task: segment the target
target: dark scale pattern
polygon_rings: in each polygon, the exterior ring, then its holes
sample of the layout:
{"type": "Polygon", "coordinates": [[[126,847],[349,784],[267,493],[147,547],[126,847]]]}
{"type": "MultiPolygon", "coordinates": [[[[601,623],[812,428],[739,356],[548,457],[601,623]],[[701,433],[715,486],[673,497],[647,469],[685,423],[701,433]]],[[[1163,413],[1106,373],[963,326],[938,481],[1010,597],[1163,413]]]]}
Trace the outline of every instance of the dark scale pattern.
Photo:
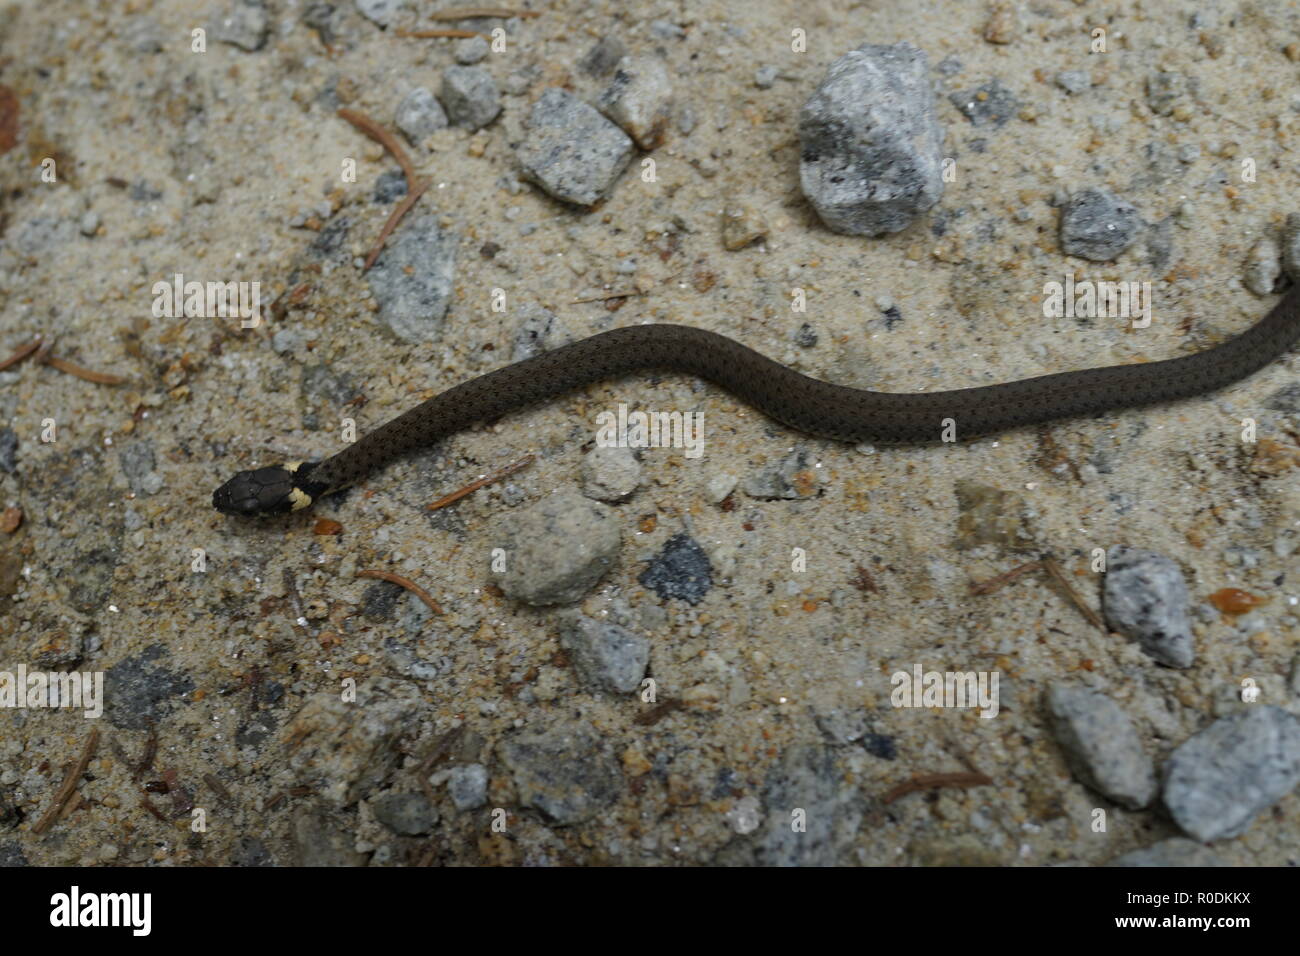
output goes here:
{"type": "Polygon", "coordinates": [[[696,328],[666,324],[633,326],[608,331],[464,382],[436,396],[372,432],[317,467],[310,477],[317,487],[337,489],[363,479],[392,460],[470,426],[593,383],[653,369],[689,374],[715,383],[777,421],[809,435],[851,442],[924,443],[941,441],[944,419],[954,419],[958,440],[1061,419],[1205,394],[1246,377],[1288,350],[1300,337],[1300,289],[1292,289],[1259,323],[1235,338],[1197,354],[1164,361],[1061,373],[990,386],[931,393],[905,394],[881,393],[830,384],[800,374],[724,336],[696,328]]]}

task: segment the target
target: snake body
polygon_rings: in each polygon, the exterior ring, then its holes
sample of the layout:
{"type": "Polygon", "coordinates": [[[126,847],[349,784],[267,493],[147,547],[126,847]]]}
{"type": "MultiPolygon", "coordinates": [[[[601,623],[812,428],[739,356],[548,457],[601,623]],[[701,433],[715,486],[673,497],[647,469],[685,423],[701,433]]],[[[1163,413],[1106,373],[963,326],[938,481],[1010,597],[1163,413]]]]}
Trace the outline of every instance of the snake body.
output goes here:
{"type": "Polygon", "coordinates": [[[959,438],[972,438],[1049,421],[1185,398],[1211,392],[1242,379],[1281,356],[1300,339],[1300,287],[1294,287],[1253,327],[1215,347],[1175,359],[1066,372],[992,385],[927,393],[884,393],[838,385],[805,376],[725,336],[698,328],[671,324],[636,325],[603,332],[463,382],[418,405],[323,461],[277,466],[241,472],[214,492],[213,504],[221,512],[244,515],[299,510],[325,494],[356,483],[396,459],[468,427],[590,384],[648,370],[682,373],[713,382],[776,421],[805,434],[847,442],[923,443],[940,441],[950,419],[959,438]]]}

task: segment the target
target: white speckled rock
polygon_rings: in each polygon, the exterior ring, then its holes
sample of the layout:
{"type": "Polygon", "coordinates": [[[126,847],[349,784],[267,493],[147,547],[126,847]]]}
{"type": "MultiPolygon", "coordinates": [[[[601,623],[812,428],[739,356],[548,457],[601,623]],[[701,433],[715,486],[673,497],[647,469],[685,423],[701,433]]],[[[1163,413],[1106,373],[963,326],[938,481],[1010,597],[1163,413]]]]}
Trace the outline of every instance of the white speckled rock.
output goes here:
{"type": "Polygon", "coordinates": [[[1190,667],[1194,659],[1194,644],[1188,615],[1189,595],[1181,570],[1172,560],[1153,552],[1120,546],[1109,548],[1103,594],[1103,607],[1107,623],[1118,632],[1138,639],[1144,652],[1162,663],[1179,668],[1190,667]]]}
{"type": "Polygon", "coordinates": [[[802,145],[800,176],[803,191],[825,224],[834,231],[853,235],[876,236],[900,231],[940,199],[944,190],[941,171],[943,132],[937,119],[926,55],[908,42],[891,45],[865,44],[837,59],[800,112],[799,133],[802,145]]]}

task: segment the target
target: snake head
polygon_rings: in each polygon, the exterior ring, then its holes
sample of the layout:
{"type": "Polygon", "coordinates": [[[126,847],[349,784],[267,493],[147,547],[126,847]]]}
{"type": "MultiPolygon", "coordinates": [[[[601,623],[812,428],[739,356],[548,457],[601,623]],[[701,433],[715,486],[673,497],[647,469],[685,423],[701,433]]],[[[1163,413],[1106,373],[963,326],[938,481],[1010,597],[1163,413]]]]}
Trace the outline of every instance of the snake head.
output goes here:
{"type": "Polygon", "coordinates": [[[222,513],[239,516],[288,513],[310,506],[314,496],[303,490],[304,486],[312,487],[305,477],[315,463],[292,463],[239,472],[213,492],[213,506],[222,513]]]}

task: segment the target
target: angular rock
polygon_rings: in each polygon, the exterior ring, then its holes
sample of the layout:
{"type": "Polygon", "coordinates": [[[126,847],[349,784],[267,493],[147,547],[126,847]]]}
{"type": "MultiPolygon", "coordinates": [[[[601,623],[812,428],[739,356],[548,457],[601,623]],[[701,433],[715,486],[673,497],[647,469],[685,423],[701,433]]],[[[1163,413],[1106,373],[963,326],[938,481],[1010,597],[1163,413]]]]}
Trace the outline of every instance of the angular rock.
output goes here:
{"type": "Polygon", "coordinates": [[[578,63],[579,68],[589,75],[595,77],[602,77],[610,73],[624,56],[626,51],[624,44],[615,36],[604,36],[593,45],[578,63]]]}
{"type": "Polygon", "coordinates": [[[901,230],[941,198],[943,190],[941,171],[943,132],[937,120],[925,53],[906,42],[891,46],[866,44],[837,59],[818,88],[801,109],[799,128],[802,149],[800,172],[802,190],[826,225],[834,231],[854,235],[876,236],[901,230]]]}
{"type": "Polygon", "coordinates": [[[632,449],[624,447],[598,447],[590,451],[584,458],[582,463],[583,491],[587,497],[606,502],[617,502],[627,500],[636,490],[641,478],[641,465],[632,449]]]}
{"type": "Polygon", "coordinates": [[[453,66],[444,71],[440,93],[440,99],[453,124],[475,130],[484,127],[493,121],[501,111],[502,107],[498,88],[490,73],[480,67],[466,66],[453,66]]]}
{"type": "Polygon", "coordinates": [[[1002,85],[996,77],[980,86],[968,90],[956,92],[949,95],[949,100],[976,128],[991,125],[996,129],[1000,129],[1015,115],[1020,105],[1013,93],[1002,85]]]}
{"type": "Polygon", "coordinates": [[[1290,793],[1300,782],[1300,719],[1277,706],[1255,704],[1220,719],[1181,745],[1166,763],[1163,801],[1177,825],[1192,837],[1203,842],[1238,836],[1246,831],[1256,816],[1290,793]]]}
{"type": "Polygon", "coordinates": [[[622,790],[622,776],[617,763],[608,750],[602,737],[588,723],[581,722],[542,730],[528,730],[507,738],[501,746],[502,763],[511,772],[521,805],[539,810],[557,825],[571,825],[591,818],[614,803],[622,790]]]}
{"type": "Polygon", "coordinates": [[[601,94],[598,101],[599,109],[633,138],[642,149],[651,150],[659,145],[669,122],[672,102],[672,87],[669,72],[662,60],[649,56],[632,56],[622,58],[617,65],[611,82],[601,94]]]}
{"type": "Polygon", "coordinates": [[[1244,273],[1244,282],[1249,290],[1258,295],[1270,295],[1275,291],[1282,274],[1281,252],[1277,244],[1270,238],[1264,237],[1253,244],[1246,261],[1244,273]]]}
{"type": "Polygon", "coordinates": [[[492,546],[504,550],[505,571],[496,574],[496,581],[507,596],[531,605],[570,603],[583,597],[616,562],[621,544],[621,521],[611,509],[569,491],[560,491],[545,498],[519,513],[505,515],[493,527],[492,546]]]}
{"type": "Polygon", "coordinates": [[[451,298],[455,276],[457,240],[454,234],[442,230],[435,216],[425,215],[406,223],[390,240],[368,274],[372,293],[379,307],[379,317],[400,339],[413,344],[435,341],[441,329],[441,323],[451,298]]]}
{"type": "Polygon", "coordinates": [[[1062,249],[1065,253],[1093,261],[1104,262],[1115,259],[1135,241],[1144,223],[1136,208],[1104,189],[1091,187],[1072,194],[1062,210],[1060,225],[1060,237],[1062,249]]]}
{"type": "Polygon", "coordinates": [[[1054,733],[1065,754],[1073,772],[1082,783],[1117,803],[1130,809],[1147,807],[1155,797],[1158,787],[1154,766],[1128,717],[1113,700],[1098,692],[1083,687],[1052,684],[1046,696],[1046,704],[1054,733]]]}
{"type": "Polygon", "coordinates": [[[707,554],[689,535],[683,533],[675,535],[667,541],[661,551],[638,577],[639,583],[657,593],[661,598],[683,600],[693,605],[698,604],[712,587],[712,567],[707,554]]]}
{"type": "Polygon", "coordinates": [[[473,763],[452,768],[448,776],[448,793],[457,809],[463,811],[475,809],[484,805],[487,799],[488,772],[482,764],[473,763]]]}
{"type": "Polygon", "coordinates": [[[448,126],[448,118],[441,104],[429,89],[423,87],[415,87],[403,99],[396,110],[395,123],[413,145],[421,145],[425,139],[433,133],[448,126]]]}
{"type": "Polygon", "coordinates": [[[297,865],[303,867],[357,867],[366,865],[366,857],[354,849],[355,841],[353,835],[339,825],[324,807],[309,807],[297,812],[293,817],[290,828],[290,840],[297,865]]]}
{"type": "Polygon", "coordinates": [[[250,52],[257,51],[265,45],[269,30],[269,24],[266,11],[259,5],[236,3],[226,9],[217,21],[214,30],[214,36],[218,40],[250,52]]]}
{"type": "Polygon", "coordinates": [[[569,652],[583,681],[596,688],[617,693],[630,693],[638,688],[645,673],[650,651],[650,643],[646,638],[608,621],[597,621],[576,613],[561,623],[560,644],[569,652]]]}
{"type": "Polygon", "coordinates": [[[1188,614],[1189,594],[1181,570],[1172,560],[1153,552],[1116,545],[1107,551],[1107,569],[1103,590],[1103,609],[1108,625],[1120,633],[1137,639],[1145,653],[1168,666],[1181,668],[1190,667],[1194,659],[1194,642],[1188,614]]]}
{"type": "Polygon", "coordinates": [[[763,803],[766,824],[758,835],[757,863],[767,866],[840,866],[855,863],[852,851],[863,808],[861,795],[856,788],[844,786],[843,770],[831,748],[813,745],[791,747],[769,771],[764,784],[763,803]],[[796,813],[804,823],[803,831],[793,827],[796,813]]]}
{"type": "Polygon", "coordinates": [[[529,132],[517,151],[523,175],[553,197],[576,205],[592,206],[606,195],[631,158],[634,144],[621,129],[593,108],[563,90],[547,89],[534,105],[528,119],[529,132]]]}
{"type": "Polygon", "coordinates": [[[408,5],[408,0],[354,0],[360,13],[381,27],[387,27],[394,21],[403,8],[408,5]]]}

